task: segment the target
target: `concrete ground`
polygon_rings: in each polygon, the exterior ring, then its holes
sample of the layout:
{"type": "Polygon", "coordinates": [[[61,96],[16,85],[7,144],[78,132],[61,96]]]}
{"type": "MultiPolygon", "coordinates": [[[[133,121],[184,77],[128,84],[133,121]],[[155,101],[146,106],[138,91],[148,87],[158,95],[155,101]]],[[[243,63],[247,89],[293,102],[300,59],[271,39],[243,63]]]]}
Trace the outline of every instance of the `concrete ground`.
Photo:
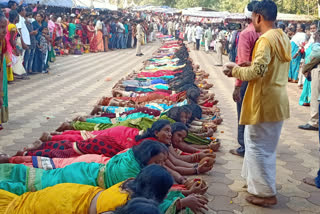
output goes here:
{"type": "MultiPolygon", "coordinates": [[[[222,73],[221,68],[214,66],[217,56],[213,53],[207,54],[202,51],[192,51],[191,56],[203,69],[210,73],[210,81],[215,85],[212,90],[218,99],[224,121],[216,135],[222,142],[221,151],[217,153],[217,162],[212,172],[202,176],[209,184],[208,194],[210,213],[226,214],[230,213],[269,214],[292,214],[296,213],[303,214],[320,213],[320,190],[302,183],[301,180],[306,176],[314,177],[319,169],[319,142],[317,132],[299,130],[296,126],[307,123],[309,115],[309,108],[297,105],[301,91],[296,84],[288,84],[288,91],[290,99],[291,117],[284,125],[278,149],[277,162],[278,205],[272,208],[261,208],[248,204],[245,200],[246,192],[243,187],[245,183],[241,177],[242,158],[234,156],[228,153],[229,149],[236,148],[237,127],[236,106],[232,99],[233,84],[235,80],[225,77],[222,73]]],[[[53,131],[62,122],[75,116],[88,114],[96,102],[103,96],[110,96],[111,89],[117,81],[132,71],[141,68],[143,60],[147,59],[160,46],[156,44],[149,44],[143,47],[145,56],[141,58],[135,57],[135,50],[124,50],[79,56],[58,57],[56,62],[51,65],[50,74],[43,74],[32,76],[30,80],[21,81],[9,86],[10,122],[4,125],[5,129],[0,132],[0,152],[4,152],[12,155],[17,151],[38,139],[44,131],[53,131]],[[107,81],[110,77],[111,81],[107,81]]]]}

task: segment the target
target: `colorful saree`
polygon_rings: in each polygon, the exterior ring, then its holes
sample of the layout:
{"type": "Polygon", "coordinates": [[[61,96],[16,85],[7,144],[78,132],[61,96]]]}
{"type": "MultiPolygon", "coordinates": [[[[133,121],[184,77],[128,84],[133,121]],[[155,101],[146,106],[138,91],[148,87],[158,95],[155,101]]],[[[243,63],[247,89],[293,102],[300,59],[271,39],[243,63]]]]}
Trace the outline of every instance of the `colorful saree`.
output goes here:
{"type": "Polygon", "coordinates": [[[32,192],[62,183],[73,183],[84,184],[94,186],[99,186],[102,188],[109,188],[115,184],[135,176],[140,172],[141,168],[140,164],[137,162],[131,149],[130,148],[127,152],[117,155],[110,159],[107,165],[95,163],[86,163],[82,162],[78,163],[74,163],[63,168],[50,170],[46,170],[28,167],[24,165],[10,164],[0,164],[0,188],[15,194],[20,195],[26,192],[32,192]]]}
{"type": "MultiPolygon", "coordinates": [[[[0,77],[0,82],[2,79],[2,87],[3,95],[2,100],[3,98],[3,104],[4,105],[0,106],[0,126],[2,123],[6,123],[8,120],[9,115],[8,108],[8,87],[7,70],[6,57],[2,54],[4,54],[3,51],[4,51],[3,47],[0,47],[1,55],[1,59],[2,65],[1,64],[0,66],[2,66],[2,71],[0,69],[0,73],[1,75],[1,71],[3,75],[1,79],[0,77]]],[[[1,46],[5,45],[4,41],[2,41],[1,46]]]]}
{"type": "Polygon", "coordinates": [[[107,164],[111,157],[107,157],[103,155],[91,154],[85,154],[80,156],[67,158],[52,158],[37,156],[14,156],[9,159],[9,162],[13,164],[22,164],[29,167],[38,168],[48,170],[59,168],[63,168],[68,165],[75,163],[82,162],[90,163],[93,162],[103,164],[107,164]]]}

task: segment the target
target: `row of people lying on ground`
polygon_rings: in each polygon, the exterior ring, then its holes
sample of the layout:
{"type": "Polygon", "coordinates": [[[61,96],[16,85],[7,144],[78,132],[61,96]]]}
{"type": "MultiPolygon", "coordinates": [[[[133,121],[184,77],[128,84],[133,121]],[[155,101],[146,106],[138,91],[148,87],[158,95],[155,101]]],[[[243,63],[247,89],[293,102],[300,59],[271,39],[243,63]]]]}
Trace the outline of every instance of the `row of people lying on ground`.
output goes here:
{"type": "MultiPolygon", "coordinates": [[[[58,193],[61,183],[77,183],[106,188],[115,195],[123,193],[120,183],[131,177],[136,177],[140,170],[150,164],[158,164],[165,167],[177,183],[183,185],[174,187],[178,192],[170,192],[160,207],[162,213],[175,213],[180,210],[189,211],[186,207],[190,207],[193,211],[197,212],[205,208],[207,200],[199,196],[189,195],[193,193],[205,194],[207,187],[201,180],[187,180],[184,175],[194,175],[210,171],[215,161],[215,156],[213,152],[219,149],[220,143],[211,143],[211,139],[201,137],[202,132],[215,127],[220,122],[217,116],[210,118],[215,120],[202,121],[202,108],[196,104],[200,95],[192,95],[195,90],[191,90],[187,92],[189,99],[193,97],[194,103],[175,107],[171,108],[161,119],[157,119],[135,115],[136,118],[114,124],[113,128],[107,123],[91,123],[78,121],[71,124],[63,124],[57,131],[63,131],[69,128],[82,130],[80,131],[69,131],[62,133],[43,134],[40,140],[30,147],[18,152],[16,157],[1,156],[0,172],[3,176],[0,181],[0,189],[8,190],[19,195],[27,191],[34,191],[53,186],[52,192],[58,193]],[[194,122],[195,118],[199,120],[197,124],[193,124],[190,130],[201,127],[201,131],[195,133],[201,136],[190,133],[186,125],[194,122]],[[39,167],[44,169],[31,168],[27,166],[39,167]],[[100,132],[88,132],[96,129],[100,132]],[[185,142],[198,144],[194,145],[185,143],[185,142]],[[139,130],[146,130],[142,134],[139,130]],[[213,127],[207,128],[206,124],[213,127]],[[8,162],[20,164],[8,164],[8,162]],[[194,184],[188,186],[190,182],[194,184]],[[171,194],[175,195],[171,198],[171,194]]],[[[101,198],[100,204],[104,203],[103,210],[98,207],[93,207],[93,210],[100,212],[112,211],[117,207],[125,204],[128,199],[127,194],[123,201],[120,195],[116,201],[107,202],[105,198],[101,198]]],[[[106,106],[103,108],[111,108],[116,117],[120,111],[126,112],[130,107],[121,110],[115,106],[106,106]]],[[[81,118],[86,120],[101,121],[108,121],[109,117],[97,117],[93,118],[81,118]]],[[[162,113],[157,109],[148,109],[152,116],[162,113]]],[[[5,192],[4,196],[8,199],[8,205],[11,199],[18,198],[5,192]]],[[[146,114],[146,107],[141,112],[139,108],[131,110],[131,112],[146,114]]],[[[161,201],[155,199],[150,196],[140,195],[140,197],[150,198],[160,203],[161,201]]],[[[50,194],[51,189],[43,189],[43,194],[50,194]]],[[[81,197],[81,193],[69,196],[72,198],[81,197]]],[[[162,182],[158,180],[155,184],[161,187],[162,182]]],[[[149,189],[153,194],[158,194],[154,189],[149,189]]],[[[26,207],[35,205],[26,203],[26,207]]],[[[214,113],[218,113],[217,107],[214,113]]],[[[110,196],[107,190],[105,194],[110,196]]],[[[143,192],[140,187],[138,190],[143,192]]]]}

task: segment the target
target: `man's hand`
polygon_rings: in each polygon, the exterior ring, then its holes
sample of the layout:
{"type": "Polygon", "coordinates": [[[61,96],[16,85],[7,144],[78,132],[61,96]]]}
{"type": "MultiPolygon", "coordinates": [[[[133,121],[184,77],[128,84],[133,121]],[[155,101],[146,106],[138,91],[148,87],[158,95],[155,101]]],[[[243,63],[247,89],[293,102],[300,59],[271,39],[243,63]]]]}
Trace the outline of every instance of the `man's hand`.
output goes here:
{"type": "Polygon", "coordinates": [[[232,71],[234,67],[238,67],[239,66],[235,63],[229,62],[231,63],[226,63],[223,68],[223,72],[226,76],[231,77],[232,77],[232,71]]]}
{"type": "MultiPolygon", "coordinates": [[[[3,97],[1,95],[0,93],[0,96],[0,109],[2,107],[3,103],[3,97]]],[[[3,92],[0,92],[1,93],[3,92]]]]}
{"type": "Polygon", "coordinates": [[[241,94],[240,96],[241,87],[236,86],[233,92],[233,98],[234,102],[235,102],[239,103],[241,100],[241,94]]]}

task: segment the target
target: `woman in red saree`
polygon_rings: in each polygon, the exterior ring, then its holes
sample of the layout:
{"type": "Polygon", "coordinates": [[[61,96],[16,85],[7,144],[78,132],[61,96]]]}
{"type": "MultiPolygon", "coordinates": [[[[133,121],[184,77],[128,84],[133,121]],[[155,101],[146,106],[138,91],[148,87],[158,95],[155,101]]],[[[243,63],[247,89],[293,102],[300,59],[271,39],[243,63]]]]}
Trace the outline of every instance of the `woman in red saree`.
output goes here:
{"type": "Polygon", "coordinates": [[[90,52],[96,53],[98,52],[97,45],[97,39],[95,33],[95,28],[92,21],[90,21],[88,26],[87,27],[87,36],[89,41],[90,47],[90,52]]]}

